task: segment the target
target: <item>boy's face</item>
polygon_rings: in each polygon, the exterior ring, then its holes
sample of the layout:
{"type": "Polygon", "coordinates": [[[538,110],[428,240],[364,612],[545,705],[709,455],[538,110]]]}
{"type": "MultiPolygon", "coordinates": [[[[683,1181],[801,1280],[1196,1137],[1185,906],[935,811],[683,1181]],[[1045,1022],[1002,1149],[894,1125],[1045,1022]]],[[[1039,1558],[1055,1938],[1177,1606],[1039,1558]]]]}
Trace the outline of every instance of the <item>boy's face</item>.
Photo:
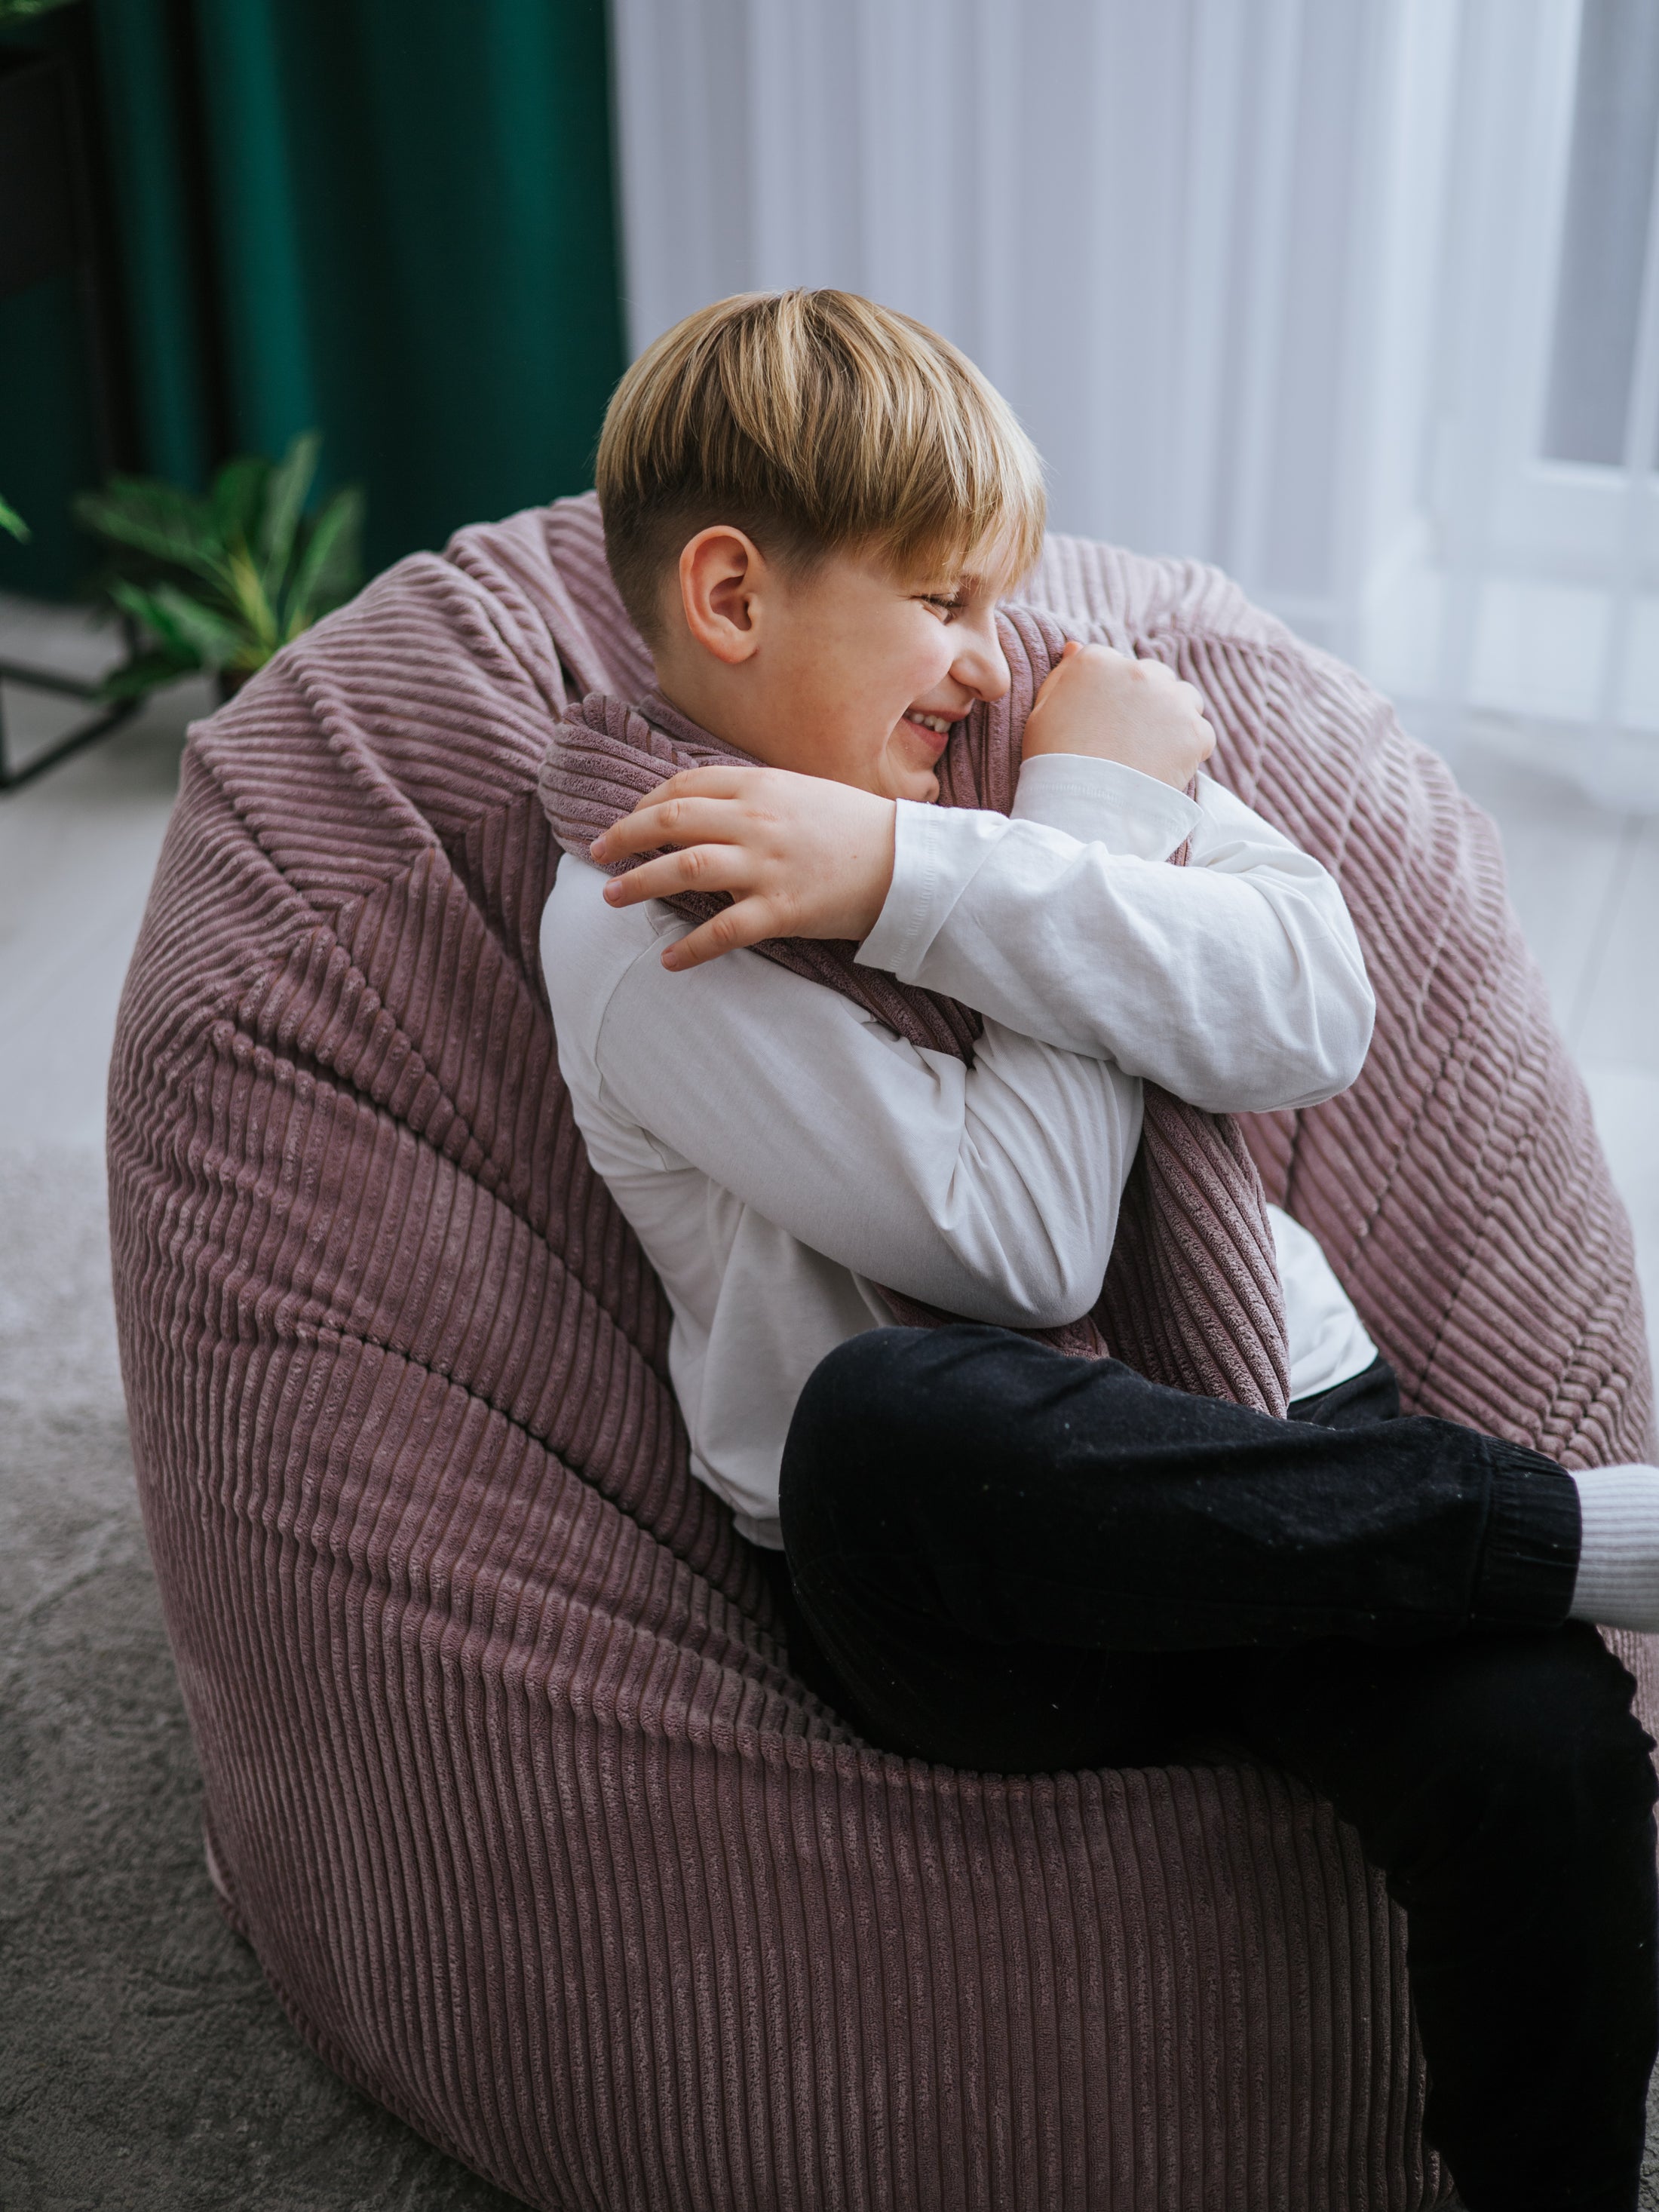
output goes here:
{"type": "MultiPolygon", "coordinates": [[[[700,672],[714,687],[699,700],[703,725],[772,766],[824,777],[888,797],[930,802],[939,796],[936,767],[954,725],[978,702],[1003,696],[1011,678],[994,629],[994,602],[1003,582],[994,546],[982,548],[947,574],[896,576],[872,550],[832,552],[792,573],[767,564],[744,538],[744,562],[732,552],[717,583],[697,583],[713,621],[728,625],[700,672]],[[726,651],[741,636],[745,650],[726,651]]],[[[664,669],[665,688],[675,697],[672,671],[664,669]]],[[[739,532],[707,532],[731,543],[739,532]]]]}

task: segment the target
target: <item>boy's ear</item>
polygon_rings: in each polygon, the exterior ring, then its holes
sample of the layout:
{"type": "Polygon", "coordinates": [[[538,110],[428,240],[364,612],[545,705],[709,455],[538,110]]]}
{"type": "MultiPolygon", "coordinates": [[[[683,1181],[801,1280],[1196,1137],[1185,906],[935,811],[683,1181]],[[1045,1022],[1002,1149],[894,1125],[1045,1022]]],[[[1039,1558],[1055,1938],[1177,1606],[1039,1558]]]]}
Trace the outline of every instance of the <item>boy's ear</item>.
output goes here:
{"type": "Polygon", "coordinates": [[[733,526],[715,525],[700,531],[682,550],[678,568],[684,617],[694,641],[722,662],[735,665],[750,658],[758,647],[760,599],[768,578],[764,556],[745,533],[733,526]]]}

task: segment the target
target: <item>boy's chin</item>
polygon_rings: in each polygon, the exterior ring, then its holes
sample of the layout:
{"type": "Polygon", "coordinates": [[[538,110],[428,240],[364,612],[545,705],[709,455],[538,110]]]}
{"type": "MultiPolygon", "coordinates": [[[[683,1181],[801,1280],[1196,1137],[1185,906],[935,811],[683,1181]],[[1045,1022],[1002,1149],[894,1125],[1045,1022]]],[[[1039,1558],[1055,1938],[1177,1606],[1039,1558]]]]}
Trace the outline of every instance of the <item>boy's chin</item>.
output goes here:
{"type": "Polygon", "coordinates": [[[892,781],[892,796],[930,805],[939,798],[940,787],[937,769],[937,758],[921,758],[913,754],[908,761],[894,762],[890,755],[889,772],[892,781]]]}
{"type": "Polygon", "coordinates": [[[940,787],[938,776],[932,769],[917,768],[907,770],[891,781],[886,795],[922,804],[931,804],[938,799],[940,787]]]}

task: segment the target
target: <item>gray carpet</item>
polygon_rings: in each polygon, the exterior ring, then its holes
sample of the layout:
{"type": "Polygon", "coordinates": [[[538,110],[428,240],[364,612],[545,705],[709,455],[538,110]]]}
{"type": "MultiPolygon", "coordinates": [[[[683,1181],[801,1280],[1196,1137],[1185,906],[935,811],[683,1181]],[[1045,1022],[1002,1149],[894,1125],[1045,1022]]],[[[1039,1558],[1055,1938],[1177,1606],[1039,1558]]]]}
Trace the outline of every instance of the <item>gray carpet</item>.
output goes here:
{"type": "MultiPolygon", "coordinates": [[[[197,1776],[134,1496],[110,1305],[101,1158],[88,1150],[0,1151],[0,2205],[7,2212],[506,2212],[512,2201],[426,2146],[398,2122],[342,2085],[296,2039],[248,1952],[219,1917],[200,1857],[197,1776]]],[[[1659,2130],[1652,2122],[1644,2212],[1659,2212],[1659,2130]]]]}
{"type": "Polygon", "coordinates": [[[507,2212],[514,2202],[457,2166],[342,2083],[300,2044],[245,1947],[220,1918],[202,1863],[197,1773],[137,1505],[115,1351],[100,1158],[88,1150],[0,1152],[0,2206],[11,2212],[507,2212]]]}

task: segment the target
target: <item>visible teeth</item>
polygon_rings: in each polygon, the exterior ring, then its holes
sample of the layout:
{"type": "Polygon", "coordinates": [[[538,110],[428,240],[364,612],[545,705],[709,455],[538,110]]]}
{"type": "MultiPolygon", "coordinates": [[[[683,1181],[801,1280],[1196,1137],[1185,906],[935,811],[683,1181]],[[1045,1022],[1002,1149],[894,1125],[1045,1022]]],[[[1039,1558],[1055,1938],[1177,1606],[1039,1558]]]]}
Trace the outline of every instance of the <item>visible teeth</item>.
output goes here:
{"type": "Polygon", "coordinates": [[[939,733],[947,735],[952,725],[947,718],[922,713],[916,710],[911,710],[910,719],[939,733]]]}

